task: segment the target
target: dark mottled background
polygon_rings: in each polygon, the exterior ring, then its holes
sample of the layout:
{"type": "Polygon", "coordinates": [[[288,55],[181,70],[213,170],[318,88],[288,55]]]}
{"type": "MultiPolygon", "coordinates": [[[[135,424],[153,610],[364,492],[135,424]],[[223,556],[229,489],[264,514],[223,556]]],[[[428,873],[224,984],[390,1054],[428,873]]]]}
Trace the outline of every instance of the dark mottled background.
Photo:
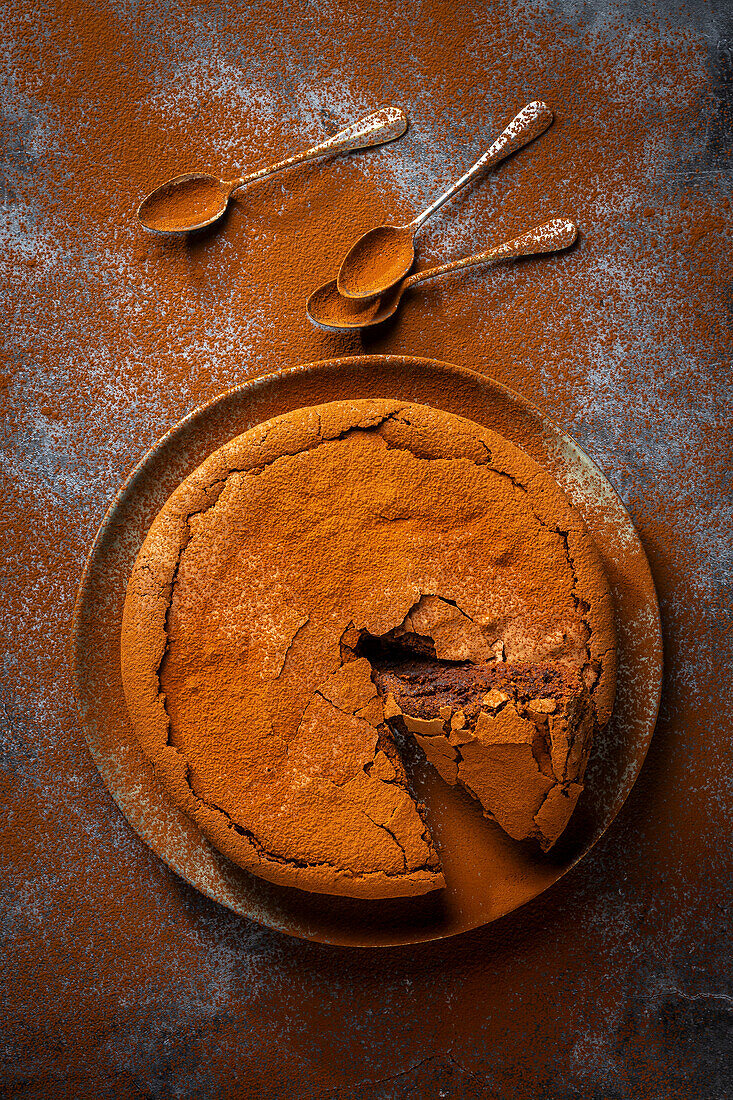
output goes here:
{"type": "Polygon", "coordinates": [[[731,953],[731,464],[730,219],[733,11],[728,3],[617,4],[604,0],[405,2],[339,4],[112,0],[106,5],[25,0],[6,8],[0,29],[2,130],[3,502],[4,559],[2,813],[3,1014],[1,1095],[22,1098],[312,1097],[353,1098],[722,1098],[733,1097],[731,953]],[[75,715],[66,648],[73,599],[87,548],[115,490],[132,464],[179,417],[222,389],[263,371],[363,349],[430,355],[487,371],[537,402],[577,437],[617,486],[645,543],[661,598],[667,671],[660,720],[642,776],[615,825],[582,865],[543,897],[500,923],[446,944],[380,953],[336,950],[289,940],[228,914],[177,879],[134,835],[97,777],[75,715]],[[521,104],[544,97],[558,113],[553,130],[438,215],[421,238],[420,262],[457,257],[559,212],[577,216],[581,245],[564,257],[456,277],[413,294],[395,323],[362,341],[314,333],[302,318],[306,294],[331,274],[350,239],[379,219],[412,214],[478,155],[521,104]],[[193,166],[229,173],[318,138],[385,101],[404,105],[414,125],[397,145],[304,168],[243,192],[220,231],[172,244],[149,237],[133,223],[135,205],[153,183],[193,166]]]}

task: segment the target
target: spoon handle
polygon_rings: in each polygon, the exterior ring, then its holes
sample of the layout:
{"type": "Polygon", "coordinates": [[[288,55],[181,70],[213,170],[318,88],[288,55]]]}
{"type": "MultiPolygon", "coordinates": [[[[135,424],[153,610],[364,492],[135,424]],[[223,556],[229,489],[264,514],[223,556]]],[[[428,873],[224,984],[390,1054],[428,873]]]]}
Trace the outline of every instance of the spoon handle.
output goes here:
{"type": "Polygon", "coordinates": [[[403,282],[403,291],[425,280],[450,272],[493,261],[506,260],[562,250],[570,246],[577,237],[577,228],[571,220],[564,218],[551,220],[526,232],[518,237],[505,242],[484,252],[443,264],[411,275],[403,282]]]}
{"type": "Polygon", "coordinates": [[[327,140],[277,163],[264,167],[232,182],[232,192],[249,182],[274,174],[282,170],[327,154],[332,155],[378,145],[396,139],[404,134],[408,126],[408,118],[401,109],[394,107],[385,107],[361,119],[340,131],[327,140]]]}
{"type": "Polygon", "coordinates": [[[418,230],[426,220],[483,170],[496,164],[544,132],[553,120],[553,113],[543,102],[533,101],[524,107],[515,117],[491,146],[468,171],[430,205],[426,210],[410,223],[409,227],[418,230]]]}

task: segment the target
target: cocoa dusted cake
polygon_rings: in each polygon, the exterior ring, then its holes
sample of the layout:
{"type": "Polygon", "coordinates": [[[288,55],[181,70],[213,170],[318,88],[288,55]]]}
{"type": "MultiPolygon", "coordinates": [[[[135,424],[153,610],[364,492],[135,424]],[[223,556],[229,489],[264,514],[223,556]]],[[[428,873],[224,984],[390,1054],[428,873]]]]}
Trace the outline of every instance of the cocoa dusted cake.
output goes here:
{"type": "Polygon", "coordinates": [[[216,847],[240,866],[270,881],[311,891],[367,898],[422,894],[445,885],[423,808],[411,792],[394,735],[412,736],[447,783],[461,784],[510,836],[550,847],[564,827],[580,792],[593,734],[610,716],[615,688],[615,643],[609,587],[592,541],[555,482],[522,451],[486,428],[443,412],[394,400],[362,400],[297,410],[251,429],[212,454],[172,495],[150,528],[128,586],[122,629],[122,676],[132,727],[162,786],[216,847]]]}

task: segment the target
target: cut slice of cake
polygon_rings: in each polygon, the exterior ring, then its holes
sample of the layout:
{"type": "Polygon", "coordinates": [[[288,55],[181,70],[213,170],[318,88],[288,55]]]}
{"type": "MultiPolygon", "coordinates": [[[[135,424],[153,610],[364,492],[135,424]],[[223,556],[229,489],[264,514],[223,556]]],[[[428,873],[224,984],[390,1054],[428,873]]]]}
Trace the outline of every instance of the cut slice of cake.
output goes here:
{"type": "Polygon", "coordinates": [[[484,812],[516,840],[535,839],[548,851],[566,827],[583,787],[582,780],[591,747],[595,718],[591,697],[578,671],[565,664],[533,665],[500,661],[458,664],[395,652],[371,659],[373,677],[384,703],[385,716],[393,731],[412,735],[446,783],[462,786],[480,802],[484,812]]]}

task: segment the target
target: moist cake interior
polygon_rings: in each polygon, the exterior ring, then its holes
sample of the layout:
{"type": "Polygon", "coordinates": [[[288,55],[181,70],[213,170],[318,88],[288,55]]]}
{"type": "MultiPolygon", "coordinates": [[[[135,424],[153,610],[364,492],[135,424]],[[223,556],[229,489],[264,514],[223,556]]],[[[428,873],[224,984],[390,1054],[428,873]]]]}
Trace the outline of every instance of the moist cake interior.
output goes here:
{"type": "Polygon", "coordinates": [[[460,786],[481,803],[483,812],[517,840],[534,839],[547,851],[564,830],[580,795],[595,724],[591,697],[577,670],[568,665],[548,663],[542,665],[486,660],[479,662],[438,660],[431,637],[393,632],[380,638],[363,632],[353,651],[353,657],[366,657],[372,669],[372,678],[383,701],[387,725],[400,739],[411,735],[446,783],[460,786]]]}

